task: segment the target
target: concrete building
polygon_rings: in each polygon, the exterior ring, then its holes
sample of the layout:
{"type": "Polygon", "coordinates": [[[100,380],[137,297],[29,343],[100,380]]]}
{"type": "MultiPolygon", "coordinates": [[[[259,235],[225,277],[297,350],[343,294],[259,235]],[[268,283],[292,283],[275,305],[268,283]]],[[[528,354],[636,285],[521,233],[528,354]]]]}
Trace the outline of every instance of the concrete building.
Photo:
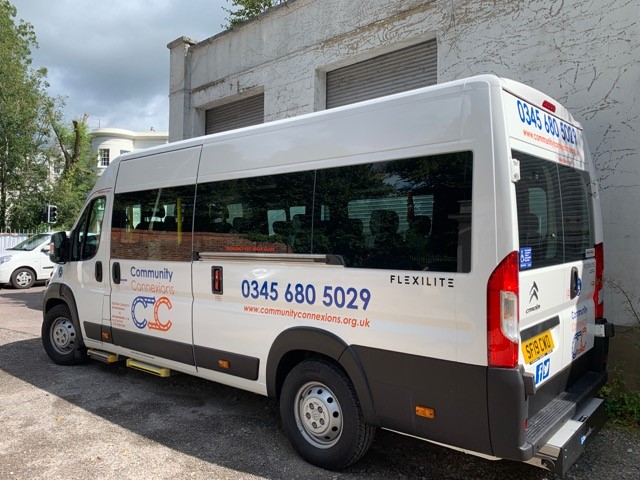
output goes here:
{"type": "MultiPolygon", "coordinates": [[[[556,98],[570,109],[585,128],[587,142],[598,166],[605,230],[605,275],[629,295],[637,310],[640,286],[640,0],[605,0],[599,1],[563,0],[491,2],[479,0],[371,0],[363,3],[350,0],[291,0],[244,24],[198,43],[185,37],[170,42],[170,109],[169,140],[174,141],[231,128],[298,115],[384,94],[483,73],[492,73],[526,83],[556,98]]],[[[606,314],[614,323],[630,325],[637,322],[622,291],[610,283],[606,299],[606,314]]]]}
{"type": "Polygon", "coordinates": [[[168,133],[151,131],[145,132],[134,132],[129,130],[113,128],[100,128],[92,131],[91,136],[92,150],[97,156],[98,175],[101,175],[111,161],[121,154],[136,150],[150,147],[167,143],[168,139],[168,133]]]}

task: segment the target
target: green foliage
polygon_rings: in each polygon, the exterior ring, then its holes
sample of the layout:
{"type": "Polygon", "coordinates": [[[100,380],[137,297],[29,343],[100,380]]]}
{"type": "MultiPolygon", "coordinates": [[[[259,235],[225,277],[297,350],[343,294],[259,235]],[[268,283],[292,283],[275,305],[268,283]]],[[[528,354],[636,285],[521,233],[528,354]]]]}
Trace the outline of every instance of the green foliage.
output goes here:
{"type": "MultiPolygon", "coordinates": [[[[39,153],[47,138],[46,106],[48,101],[45,69],[34,69],[31,65],[31,49],[37,47],[36,37],[31,25],[23,21],[15,22],[16,10],[7,0],[0,0],[0,229],[19,226],[9,221],[9,208],[11,204],[22,203],[16,207],[16,218],[23,219],[28,204],[35,204],[42,196],[47,170],[39,153]]],[[[26,223],[22,228],[32,227],[31,221],[26,223]]]]}
{"type": "Polygon", "coordinates": [[[9,224],[15,230],[40,230],[44,229],[42,222],[42,213],[46,200],[47,194],[49,187],[44,180],[47,178],[49,166],[46,158],[42,155],[38,155],[34,161],[24,163],[20,174],[22,182],[19,187],[20,191],[25,193],[12,197],[9,212],[9,224]]]}
{"type": "Polygon", "coordinates": [[[57,227],[69,229],[79,214],[88,194],[93,187],[97,179],[97,168],[95,158],[91,148],[90,133],[86,122],[87,116],[85,115],[82,120],[74,120],[71,125],[59,123],[58,120],[52,120],[52,127],[55,131],[58,142],[50,154],[50,158],[57,158],[62,172],[50,189],[47,202],[58,206],[58,218],[57,227]],[[64,155],[60,157],[60,149],[64,155]]]}
{"type": "Polygon", "coordinates": [[[601,389],[601,393],[606,403],[608,413],[611,421],[618,425],[640,427],[640,391],[631,389],[628,384],[624,381],[621,369],[617,367],[610,372],[609,380],[607,384],[601,389]]]}
{"type": "Polygon", "coordinates": [[[35,33],[31,24],[16,19],[16,8],[7,0],[0,0],[0,229],[33,229],[42,228],[42,212],[45,204],[54,204],[59,206],[58,227],[70,227],[82,206],[86,197],[96,180],[96,164],[91,149],[90,134],[86,123],[87,115],[70,123],[62,117],[63,99],[51,99],[47,94],[46,69],[34,69],[31,65],[32,48],[38,48],[35,33]]]}
{"type": "Polygon", "coordinates": [[[227,18],[228,24],[223,26],[223,28],[232,28],[237,26],[260,15],[269,9],[284,2],[286,0],[227,0],[237,9],[235,10],[223,8],[230,16],[227,18]]]}
{"type": "Polygon", "coordinates": [[[96,168],[93,164],[79,163],[74,165],[56,182],[55,187],[50,196],[51,203],[57,205],[59,213],[57,227],[60,228],[70,229],[78,216],[88,194],[95,183],[96,178],[96,168]]]}

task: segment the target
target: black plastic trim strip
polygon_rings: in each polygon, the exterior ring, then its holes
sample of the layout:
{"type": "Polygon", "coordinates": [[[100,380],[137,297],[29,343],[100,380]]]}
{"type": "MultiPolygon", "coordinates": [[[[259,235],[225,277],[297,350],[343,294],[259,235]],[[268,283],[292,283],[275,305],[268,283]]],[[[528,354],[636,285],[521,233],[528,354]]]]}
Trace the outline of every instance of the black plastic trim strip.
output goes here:
{"type": "Polygon", "coordinates": [[[83,324],[86,335],[88,339],[99,341],[102,341],[102,326],[103,325],[85,321],[83,324]]]}
{"type": "Polygon", "coordinates": [[[259,365],[260,362],[258,358],[216,349],[195,345],[194,350],[195,358],[197,367],[212,370],[218,372],[227,374],[254,381],[258,379],[259,365]],[[229,364],[229,368],[224,368],[218,363],[225,360],[229,364]]]}
{"type": "Polygon", "coordinates": [[[195,366],[195,362],[193,352],[193,346],[190,344],[150,336],[121,329],[112,328],[112,338],[114,344],[125,348],[174,361],[188,365],[195,366]]]}
{"type": "Polygon", "coordinates": [[[551,329],[555,327],[560,324],[560,320],[558,316],[555,316],[531,327],[527,328],[522,331],[520,335],[523,342],[528,340],[543,332],[551,329]]]}

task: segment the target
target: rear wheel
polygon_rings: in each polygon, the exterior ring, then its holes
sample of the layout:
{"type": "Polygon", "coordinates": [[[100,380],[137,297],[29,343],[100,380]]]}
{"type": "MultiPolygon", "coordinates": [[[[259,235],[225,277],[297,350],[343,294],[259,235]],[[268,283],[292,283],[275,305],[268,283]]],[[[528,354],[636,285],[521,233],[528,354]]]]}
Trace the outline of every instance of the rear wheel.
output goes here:
{"type": "Polygon", "coordinates": [[[80,333],[76,329],[72,321],[68,307],[65,305],[57,305],[47,312],[44,317],[41,334],[44,347],[49,357],[56,363],[62,365],[71,365],[84,362],[87,358],[86,353],[86,349],[83,344],[80,333]]]}
{"type": "Polygon", "coordinates": [[[280,405],[283,426],[294,448],[303,459],[310,463],[325,469],[336,470],[344,468],[357,461],[366,453],[374,438],[375,428],[365,423],[361,407],[352,383],[346,374],[335,364],[322,358],[302,361],[286,377],[281,394],[280,405]]]}
{"type": "Polygon", "coordinates": [[[36,275],[31,269],[24,267],[16,269],[12,274],[10,280],[13,287],[17,289],[23,289],[30,288],[34,283],[36,279],[36,275]]]}

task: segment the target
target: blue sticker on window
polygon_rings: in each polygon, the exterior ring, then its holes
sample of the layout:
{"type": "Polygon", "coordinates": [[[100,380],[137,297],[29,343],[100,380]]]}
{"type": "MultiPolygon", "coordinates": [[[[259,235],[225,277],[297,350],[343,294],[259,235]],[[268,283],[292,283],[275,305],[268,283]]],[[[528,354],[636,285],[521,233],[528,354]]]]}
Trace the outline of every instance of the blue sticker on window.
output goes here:
{"type": "Polygon", "coordinates": [[[520,247],[520,269],[527,269],[532,267],[532,247],[520,247]]]}

